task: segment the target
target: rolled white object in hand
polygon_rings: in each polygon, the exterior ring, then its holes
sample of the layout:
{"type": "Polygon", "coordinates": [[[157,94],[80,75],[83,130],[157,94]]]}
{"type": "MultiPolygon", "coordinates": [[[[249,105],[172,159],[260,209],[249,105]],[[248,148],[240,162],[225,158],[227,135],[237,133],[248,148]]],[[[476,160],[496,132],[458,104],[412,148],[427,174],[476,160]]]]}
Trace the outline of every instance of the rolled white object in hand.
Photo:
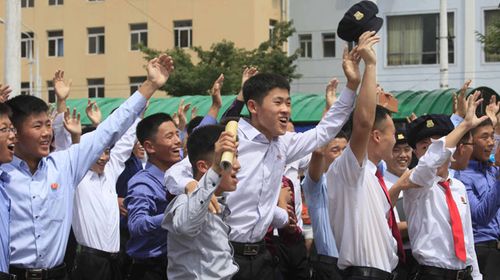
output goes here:
{"type": "MultiPolygon", "coordinates": [[[[226,151],[222,155],[221,159],[220,166],[223,170],[228,170],[232,168],[232,165],[234,157],[234,153],[226,151]]],[[[230,132],[235,140],[237,135],[238,123],[235,121],[230,121],[226,124],[225,131],[230,132]]]]}

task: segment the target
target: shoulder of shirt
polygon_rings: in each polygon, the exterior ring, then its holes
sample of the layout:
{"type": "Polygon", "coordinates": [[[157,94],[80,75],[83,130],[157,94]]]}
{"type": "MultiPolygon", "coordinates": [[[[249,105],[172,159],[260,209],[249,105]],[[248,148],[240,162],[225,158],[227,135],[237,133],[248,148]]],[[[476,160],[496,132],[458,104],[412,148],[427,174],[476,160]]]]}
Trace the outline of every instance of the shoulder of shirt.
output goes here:
{"type": "Polygon", "coordinates": [[[149,185],[148,183],[154,178],[153,174],[150,173],[148,169],[143,169],[139,171],[135,174],[135,175],[131,177],[128,184],[129,184],[129,186],[140,184],[149,185]]]}

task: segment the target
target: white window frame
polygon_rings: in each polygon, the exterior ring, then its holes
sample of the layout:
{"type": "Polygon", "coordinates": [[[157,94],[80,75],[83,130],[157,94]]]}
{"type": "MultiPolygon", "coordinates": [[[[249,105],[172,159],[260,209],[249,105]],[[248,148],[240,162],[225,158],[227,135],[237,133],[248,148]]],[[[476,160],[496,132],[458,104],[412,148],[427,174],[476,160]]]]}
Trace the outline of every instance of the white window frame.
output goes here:
{"type": "MultiPolygon", "coordinates": [[[[482,13],[483,15],[482,22],[483,30],[482,34],[486,34],[487,29],[486,22],[486,13],[492,11],[498,11],[499,9],[495,7],[491,8],[489,8],[483,9],[482,13]]],[[[485,50],[484,49],[484,45],[481,44],[482,53],[483,57],[482,61],[485,65],[489,65],[496,64],[500,63],[500,58],[497,60],[491,61],[487,61],[487,54],[485,50]]]]}
{"type": "Polygon", "coordinates": [[[50,53],[50,47],[48,47],[48,56],[51,57],[63,57],[64,55],[64,35],[63,30],[52,30],[47,32],[48,40],[48,46],[49,46],[51,41],[54,41],[55,46],[54,49],[54,53],[52,56],[50,53]],[[62,35],[52,36],[50,36],[50,33],[53,32],[59,32],[59,31],[63,34],[62,35]],[[62,42],[62,50],[60,50],[59,46],[59,42],[62,42]]]}
{"type": "Polygon", "coordinates": [[[49,0],[48,2],[49,6],[59,6],[64,4],[64,0],[49,0]]]}
{"type": "Polygon", "coordinates": [[[21,82],[20,91],[20,95],[30,95],[30,82],[21,82]]]}
{"type": "Polygon", "coordinates": [[[88,98],[104,98],[105,96],[105,82],[104,78],[91,78],[87,79],[88,94],[88,98]],[[99,96],[99,90],[102,89],[102,96],[99,96]],[[102,85],[101,83],[97,84],[96,82],[101,82],[102,80],[102,85]]]}
{"type": "Polygon", "coordinates": [[[298,35],[299,41],[299,45],[301,49],[300,58],[308,59],[313,57],[313,48],[312,44],[313,40],[312,35],[311,33],[304,33],[298,35]],[[308,36],[311,38],[307,39],[302,39],[306,36],[308,36]],[[303,42],[305,47],[302,46],[303,42]]]}
{"type": "Polygon", "coordinates": [[[55,103],[57,99],[56,97],[54,85],[52,80],[48,80],[47,83],[47,99],[48,103],[55,103]],[[50,97],[52,96],[53,98],[50,97]],[[50,100],[53,99],[52,101],[50,100]]]}
{"type": "Polygon", "coordinates": [[[87,28],[88,40],[88,54],[96,55],[105,54],[105,29],[104,27],[90,27],[92,28],[87,28]],[[95,39],[94,44],[95,52],[91,52],[90,45],[92,44],[90,43],[91,39],[95,39]],[[100,47],[101,39],[103,42],[103,48],[101,51],[100,47]],[[97,32],[94,30],[98,29],[101,29],[102,28],[102,31],[97,32]]]}
{"type": "Polygon", "coordinates": [[[144,76],[130,76],[129,79],[129,83],[130,95],[132,95],[142,84],[146,79],[148,77],[144,76]],[[132,89],[133,87],[137,89],[133,90],[132,89]],[[135,80],[137,81],[132,81],[135,80]],[[139,81],[140,79],[140,83],[139,81]]]}
{"type": "Polygon", "coordinates": [[[192,47],[192,36],[193,32],[192,31],[193,27],[192,20],[180,20],[178,21],[174,21],[174,47],[181,48],[188,48],[192,47]],[[182,46],[181,40],[183,32],[187,32],[188,40],[188,45],[186,46],[182,46]],[[191,25],[189,26],[185,26],[175,27],[176,23],[187,22],[187,21],[191,21],[191,25]],[[176,44],[176,40],[177,42],[179,44],[176,44]]]}
{"type": "Polygon", "coordinates": [[[21,56],[22,58],[33,59],[34,41],[34,33],[32,32],[22,32],[21,37],[21,56]],[[24,49],[25,54],[23,57],[23,50],[24,49]]]}
{"type": "Polygon", "coordinates": [[[130,24],[130,50],[133,51],[139,51],[139,49],[137,46],[138,44],[142,44],[147,47],[148,43],[148,28],[147,23],[137,23],[135,24],[130,24]],[[137,42],[134,46],[132,39],[133,35],[137,35],[137,42]],[[145,28],[136,27],[141,25],[145,25],[145,28]]]}
{"type": "Polygon", "coordinates": [[[21,8],[33,8],[34,6],[34,2],[36,1],[32,0],[21,0],[21,8]]]}
{"type": "Polygon", "coordinates": [[[337,54],[336,53],[336,33],[334,32],[324,32],[326,33],[322,33],[322,39],[323,57],[326,58],[335,58],[337,54]],[[327,43],[328,42],[333,42],[333,56],[325,56],[325,43],[327,43]],[[331,36],[332,36],[333,34],[333,38],[326,38],[324,37],[331,36]]]}

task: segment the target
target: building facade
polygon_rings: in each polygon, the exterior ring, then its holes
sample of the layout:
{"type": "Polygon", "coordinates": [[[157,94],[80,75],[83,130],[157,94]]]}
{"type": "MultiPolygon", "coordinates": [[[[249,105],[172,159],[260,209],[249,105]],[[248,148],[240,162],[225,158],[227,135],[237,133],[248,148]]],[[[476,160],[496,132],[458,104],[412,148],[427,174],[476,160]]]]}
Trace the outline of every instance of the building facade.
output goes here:
{"type": "MultiPolygon", "coordinates": [[[[430,90],[440,88],[439,40],[439,19],[440,1],[436,0],[413,1],[409,0],[385,0],[376,2],[379,8],[378,16],[383,18],[384,24],[378,34],[383,38],[377,46],[377,77],[380,84],[387,90],[430,90]]],[[[341,67],[343,49],[346,43],[336,35],[337,25],[347,9],[358,1],[332,0],[317,0],[313,1],[297,0],[290,0],[290,16],[297,31],[289,40],[290,51],[301,49],[301,56],[297,62],[298,70],[303,76],[292,83],[292,91],[298,93],[322,93],[330,77],[339,77],[342,83],[346,84],[341,67]]],[[[491,23],[500,18],[499,0],[447,0],[448,19],[449,75],[448,86],[457,88],[461,86],[466,79],[473,79],[473,86],[488,86],[500,92],[500,54],[486,54],[476,36],[476,31],[484,34],[491,23]]]]}
{"type": "MultiPolygon", "coordinates": [[[[62,68],[65,72],[65,77],[72,79],[72,98],[97,97],[127,97],[145,78],[145,74],[143,54],[137,49],[138,42],[160,51],[176,47],[187,48],[194,46],[200,46],[207,50],[212,44],[224,39],[235,42],[237,47],[246,48],[255,48],[262,42],[268,39],[270,24],[286,18],[286,1],[278,0],[208,0],[36,0],[20,0],[22,17],[21,52],[22,73],[21,94],[27,94],[31,91],[52,103],[55,100],[51,81],[55,71],[62,68]]],[[[5,25],[0,24],[0,37],[4,38],[5,25]]],[[[0,17],[5,18],[4,5],[0,5],[0,17]]],[[[3,54],[4,40],[0,40],[0,50],[3,54]]],[[[1,77],[6,70],[0,64],[0,73],[1,77]]]]}

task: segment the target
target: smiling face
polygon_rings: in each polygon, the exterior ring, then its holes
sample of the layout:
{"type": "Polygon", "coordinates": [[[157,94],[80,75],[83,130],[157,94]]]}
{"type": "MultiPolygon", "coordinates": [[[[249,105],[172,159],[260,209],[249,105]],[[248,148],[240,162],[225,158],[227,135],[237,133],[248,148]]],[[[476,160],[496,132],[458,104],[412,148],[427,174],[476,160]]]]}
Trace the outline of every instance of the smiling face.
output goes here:
{"type": "Polygon", "coordinates": [[[18,142],[15,149],[15,152],[21,159],[29,161],[33,160],[38,161],[50,153],[50,144],[53,136],[51,120],[46,112],[35,114],[33,114],[24,119],[17,129],[17,136],[18,142]]]}
{"type": "Polygon", "coordinates": [[[494,140],[494,130],[492,125],[484,125],[486,126],[481,126],[474,129],[473,138],[473,144],[474,142],[472,157],[474,159],[481,162],[487,162],[494,148],[495,141],[494,140]]]}
{"type": "Polygon", "coordinates": [[[219,192],[230,192],[236,190],[237,182],[238,184],[237,174],[238,172],[241,167],[238,158],[237,154],[236,154],[233,159],[232,169],[227,171],[223,171],[221,175],[221,180],[219,186],[217,190],[219,192]]]}
{"type": "Polygon", "coordinates": [[[16,137],[15,139],[15,134],[13,131],[13,127],[10,120],[7,115],[0,116],[0,163],[6,163],[12,161],[14,153],[15,145],[16,137]]]}
{"type": "Polygon", "coordinates": [[[149,159],[162,165],[158,167],[166,169],[180,160],[180,155],[181,143],[176,126],[172,121],[167,121],[162,123],[158,128],[156,135],[151,139],[146,140],[144,143],[144,147],[148,154],[149,159]]]}
{"type": "Polygon", "coordinates": [[[291,101],[288,90],[280,88],[274,88],[268,92],[268,93],[263,99],[261,104],[254,100],[249,100],[247,104],[249,110],[251,114],[251,119],[252,125],[262,133],[269,139],[282,135],[286,133],[291,111],[291,101]]]}
{"type": "Polygon", "coordinates": [[[141,160],[144,159],[145,155],[145,151],[143,147],[142,146],[139,141],[137,141],[134,146],[133,152],[134,156],[141,160]]]}
{"type": "Polygon", "coordinates": [[[396,144],[392,151],[392,158],[386,161],[387,165],[388,171],[395,175],[400,176],[407,170],[411,162],[412,156],[412,148],[408,144],[404,143],[405,144],[396,144]]]}
{"type": "Polygon", "coordinates": [[[97,161],[97,162],[92,165],[91,170],[97,173],[98,174],[103,174],[104,172],[105,165],[107,164],[110,158],[110,148],[106,149],[97,161]]]}

